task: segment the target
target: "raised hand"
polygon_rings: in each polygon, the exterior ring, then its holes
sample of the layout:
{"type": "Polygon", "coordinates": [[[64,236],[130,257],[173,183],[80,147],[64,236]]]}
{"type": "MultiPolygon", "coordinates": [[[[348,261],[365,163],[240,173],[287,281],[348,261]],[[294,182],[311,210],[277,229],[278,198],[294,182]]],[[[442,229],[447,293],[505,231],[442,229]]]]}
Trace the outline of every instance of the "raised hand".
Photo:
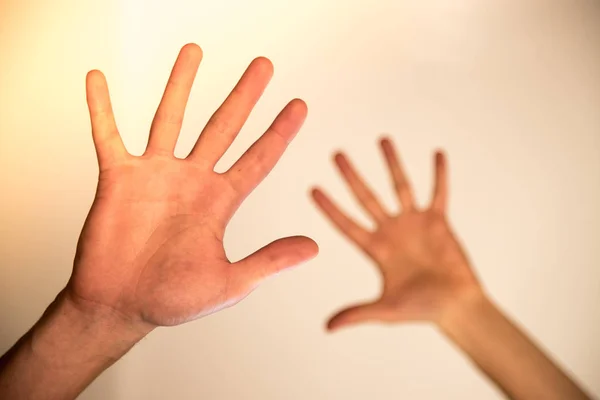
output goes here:
{"type": "Polygon", "coordinates": [[[176,61],[151,127],[147,148],[143,156],[132,156],[126,151],[117,129],[104,76],[98,71],[91,71],[87,77],[87,97],[100,172],[96,196],[79,240],[73,274],[65,292],[79,307],[106,309],[132,322],[149,326],[176,325],[217,311],[241,300],[264,279],[282,270],[312,258],[318,250],[314,241],[304,237],[292,237],[278,240],[242,260],[232,263],[227,259],[223,246],[223,238],[227,223],[245,198],[272,169],[303,123],[308,109],[302,100],[293,100],[282,110],[268,129],[227,172],[215,173],[214,166],[236,137],[272,76],[273,68],[269,59],[257,58],[251,63],[231,93],[210,119],[188,157],[180,160],[173,155],[193,81],[203,53],[197,45],[189,44],[183,47],[176,61]]]}
{"type": "Polygon", "coordinates": [[[382,139],[381,148],[390,171],[396,194],[402,208],[399,214],[393,215],[386,211],[373,193],[358,174],[344,154],[336,154],[335,162],[344,179],[360,204],[376,223],[375,230],[369,230],[361,226],[348,216],[320,189],[314,189],[312,193],[315,203],[335,226],[374,261],[383,279],[383,289],[380,297],[374,301],[349,307],[338,313],[328,322],[328,329],[335,329],[346,325],[369,321],[389,322],[419,320],[437,321],[453,302],[471,293],[481,291],[480,286],[459,243],[451,229],[446,215],[448,192],[446,159],[439,151],[435,156],[435,183],[431,202],[425,209],[416,205],[408,179],[404,173],[398,157],[390,140],[382,139]]]}

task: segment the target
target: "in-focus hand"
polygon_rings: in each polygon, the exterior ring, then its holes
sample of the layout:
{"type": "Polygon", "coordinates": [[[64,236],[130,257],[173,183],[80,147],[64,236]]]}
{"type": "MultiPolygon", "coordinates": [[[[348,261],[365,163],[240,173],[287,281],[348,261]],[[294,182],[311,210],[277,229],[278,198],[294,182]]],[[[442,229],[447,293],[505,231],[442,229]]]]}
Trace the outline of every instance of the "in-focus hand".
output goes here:
{"type": "Polygon", "coordinates": [[[92,132],[100,169],[97,193],[79,240],[73,273],[64,293],[81,308],[106,310],[133,323],[150,327],[180,324],[214,312],[238,302],[253,290],[260,281],[282,270],[312,258],[318,250],[314,241],[304,237],[292,237],[278,240],[244,259],[232,263],[227,259],[223,246],[224,231],[229,220],[245,198],[272,169],[303,123],[307,110],[305,103],[297,99],[287,104],[267,130],[227,172],[214,173],[215,165],[239,132],[272,76],[273,68],[269,60],[259,57],[251,63],[229,96],[208,122],[188,158],[180,159],[173,155],[193,81],[203,53],[197,45],[189,44],[183,47],[176,61],[151,127],[147,148],[143,156],[132,156],[125,149],[114,119],[105,78],[99,71],[91,71],[86,79],[87,98],[92,124],[92,132]]]}
{"type": "Polygon", "coordinates": [[[335,329],[345,325],[369,321],[395,322],[400,321],[430,321],[437,322],[445,310],[463,297],[480,291],[480,287],[467,258],[449,225],[446,214],[448,192],[446,159],[439,151],[435,156],[435,182],[432,201],[427,208],[420,208],[415,203],[410,186],[390,139],[382,139],[381,147],[392,177],[395,190],[402,209],[398,215],[391,215],[384,208],[354,169],[344,154],[336,154],[335,162],[343,177],[360,204],[376,223],[375,229],[371,231],[361,226],[339,209],[321,189],[314,189],[312,193],[315,203],[335,226],[374,261],[383,278],[383,289],[380,297],[372,302],[349,307],[338,313],[328,322],[328,329],[335,329]]]}

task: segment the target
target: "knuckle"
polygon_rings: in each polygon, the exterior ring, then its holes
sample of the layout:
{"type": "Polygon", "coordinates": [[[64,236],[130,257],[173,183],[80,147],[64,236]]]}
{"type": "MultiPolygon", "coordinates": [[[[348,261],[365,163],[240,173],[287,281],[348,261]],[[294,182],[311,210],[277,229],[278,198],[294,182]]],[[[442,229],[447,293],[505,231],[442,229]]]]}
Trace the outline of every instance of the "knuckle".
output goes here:
{"type": "Polygon", "coordinates": [[[181,125],[183,121],[183,115],[182,115],[178,113],[166,112],[162,112],[157,114],[156,119],[161,123],[171,125],[181,125]]]}
{"type": "Polygon", "coordinates": [[[231,132],[231,123],[228,119],[219,117],[219,116],[214,115],[216,116],[211,117],[207,125],[211,130],[213,130],[218,133],[223,135],[228,133],[231,132]]]}

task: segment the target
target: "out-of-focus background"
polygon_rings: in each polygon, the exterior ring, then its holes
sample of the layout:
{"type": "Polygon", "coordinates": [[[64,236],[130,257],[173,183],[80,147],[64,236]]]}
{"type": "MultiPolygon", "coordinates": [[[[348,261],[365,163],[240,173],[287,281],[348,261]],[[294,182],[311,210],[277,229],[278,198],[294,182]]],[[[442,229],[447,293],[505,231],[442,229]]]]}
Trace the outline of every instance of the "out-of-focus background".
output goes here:
{"type": "Polygon", "coordinates": [[[106,73],[120,130],[130,153],[143,153],[150,123],[179,48],[189,41],[202,45],[205,55],[190,100],[177,154],[185,157],[208,118],[255,56],[268,56],[275,65],[275,77],[247,125],[219,166],[229,166],[264,130],[287,101],[296,96],[307,100],[310,115],[302,131],[271,175],[248,199],[228,227],[225,249],[236,260],[281,235],[306,234],[320,242],[321,254],[315,261],[270,280],[238,306],[184,326],[155,331],[88,388],[81,399],[287,399],[500,399],[500,393],[430,325],[385,326],[367,325],[327,335],[322,327],[328,316],[342,306],[377,295],[380,280],[365,257],[337,234],[313,207],[307,195],[310,185],[320,184],[360,220],[367,223],[332,167],[330,153],[343,147],[390,207],[395,207],[376,139],[386,132],[396,139],[420,201],[428,201],[432,175],[432,151],[440,146],[448,152],[451,170],[451,218],[486,286],[497,301],[592,392],[600,393],[600,94],[600,2],[593,0],[450,0],[428,1],[400,0],[363,1],[308,0],[291,2],[270,0],[160,1],[0,0],[0,353],[10,347],[37,319],[68,278],[79,231],[94,196],[97,168],[85,101],[84,81],[87,70],[98,68],[106,73]]]}

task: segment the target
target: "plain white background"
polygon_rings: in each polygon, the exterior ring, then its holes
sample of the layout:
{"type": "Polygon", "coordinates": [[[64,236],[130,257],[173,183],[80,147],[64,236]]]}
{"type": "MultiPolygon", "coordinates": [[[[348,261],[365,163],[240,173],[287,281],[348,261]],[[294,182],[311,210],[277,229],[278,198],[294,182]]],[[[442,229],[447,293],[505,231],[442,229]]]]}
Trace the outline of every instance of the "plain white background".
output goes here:
{"type": "Polygon", "coordinates": [[[311,204],[307,194],[313,183],[326,187],[343,206],[366,223],[330,163],[332,150],[345,149],[391,209],[395,206],[376,141],[383,132],[391,135],[399,146],[419,199],[426,202],[430,193],[433,149],[440,147],[448,152],[451,171],[451,218],[487,288],[510,315],[595,394],[600,392],[600,246],[600,3],[594,0],[294,1],[257,0],[191,1],[0,1],[0,149],[1,205],[0,352],[6,349],[33,324],[69,277],[77,237],[93,197],[98,174],[85,102],[85,72],[101,68],[107,76],[120,131],[131,153],[142,154],[150,122],[178,51],[188,41],[203,46],[204,57],[188,107],[177,155],[186,155],[206,121],[254,57],[264,54],[275,63],[275,77],[244,130],[222,161],[221,169],[230,164],[260,135],[287,101],[300,96],[309,104],[309,117],[302,131],[271,175],[247,200],[229,226],[225,240],[228,256],[236,260],[279,236],[306,233],[320,242],[321,254],[316,260],[272,279],[236,307],[181,327],[157,330],[92,385],[81,399],[346,399],[493,399],[502,397],[431,325],[364,326],[329,335],[323,331],[324,321],[341,306],[377,295],[379,280],[366,259],[332,229],[311,204]]]}

